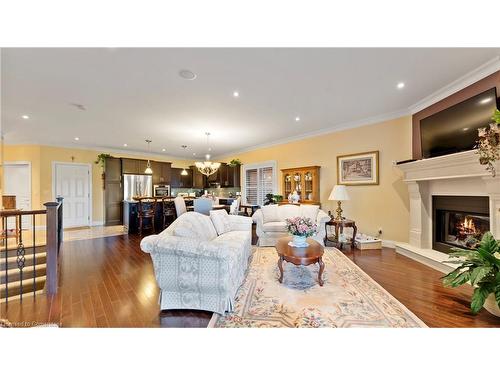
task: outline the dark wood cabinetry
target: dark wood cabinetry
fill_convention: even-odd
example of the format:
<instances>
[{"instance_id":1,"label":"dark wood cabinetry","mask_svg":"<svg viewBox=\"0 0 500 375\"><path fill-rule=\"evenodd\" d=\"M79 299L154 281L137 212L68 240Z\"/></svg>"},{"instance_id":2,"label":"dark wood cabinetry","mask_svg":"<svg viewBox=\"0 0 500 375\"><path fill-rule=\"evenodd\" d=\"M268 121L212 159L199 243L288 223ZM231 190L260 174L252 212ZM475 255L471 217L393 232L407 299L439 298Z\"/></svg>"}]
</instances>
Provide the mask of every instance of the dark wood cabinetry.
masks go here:
<instances>
[{"instance_id":1,"label":"dark wood cabinetry","mask_svg":"<svg viewBox=\"0 0 500 375\"><path fill-rule=\"evenodd\" d=\"M220 184L220 187L230 188L235 187L240 187L240 177L241 173L240 170L241 166L231 166L225 163L221 163L219 170L215 173L207 177L200 173L195 166L191 166L192 176L192 187L197 189L201 189L210 187L210 183L216 183Z\"/></svg>"},{"instance_id":2,"label":"dark wood cabinetry","mask_svg":"<svg viewBox=\"0 0 500 375\"><path fill-rule=\"evenodd\" d=\"M186 169L187 175L182 175L183 168L172 168L171 171L171 184L170 184L172 188L192 188L193 186L193 173L192 169L188 168Z\"/></svg>"},{"instance_id":3,"label":"dark wood cabinetry","mask_svg":"<svg viewBox=\"0 0 500 375\"><path fill-rule=\"evenodd\" d=\"M228 164L227 169L227 174L228 186L231 187L240 187L241 183L240 182L240 171L241 167L239 165L237 166L229 166Z\"/></svg>"},{"instance_id":4,"label":"dark wood cabinetry","mask_svg":"<svg viewBox=\"0 0 500 375\"><path fill-rule=\"evenodd\" d=\"M188 168L186 169L185 169L187 173L188 174L184 175L181 174L181 187L191 188L193 185L193 180L192 171Z\"/></svg>"},{"instance_id":5,"label":"dark wood cabinetry","mask_svg":"<svg viewBox=\"0 0 500 375\"><path fill-rule=\"evenodd\" d=\"M192 187L195 189L203 189L207 186L206 180L206 176L199 172L197 168L195 166L191 166L190 169L192 173Z\"/></svg>"},{"instance_id":6,"label":"dark wood cabinetry","mask_svg":"<svg viewBox=\"0 0 500 375\"><path fill-rule=\"evenodd\" d=\"M122 172L125 174L144 174L144 172L147 166L147 160L133 159L127 158L123 158L121 159L122 165Z\"/></svg>"},{"instance_id":7,"label":"dark wood cabinetry","mask_svg":"<svg viewBox=\"0 0 500 375\"><path fill-rule=\"evenodd\" d=\"M123 199L122 178L122 166L121 159L109 157L105 159L104 174L105 172L104 189L104 201L105 205L104 210L105 220L105 225L120 225L122 222L122 203Z\"/></svg>"},{"instance_id":8,"label":"dark wood cabinetry","mask_svg":"<svg viewBox=\"0 0 500 375\"><path fill-rule=\"evenodd\" d=\"M153 173L153 184L170 184L171 172L171 162L164 162L152 161L150 162ZM127 174L144 174L147 167L147 160L134 159L128 158L122 158L122 173Z\"/></svg>"},{"instance_id":9,"label":"dark wood cabinetry","mask_svg":"<svg viewBox=\"0 0 500 375\"><path fill-rule=\"evenodd\" d=\"M153 171L153 183L154 185L161 184L170 184L171 186L171 174L172 176L171 167L171 163L165 162L163 162L151 161L151 167Z\"/></svg>"}]
</instances>

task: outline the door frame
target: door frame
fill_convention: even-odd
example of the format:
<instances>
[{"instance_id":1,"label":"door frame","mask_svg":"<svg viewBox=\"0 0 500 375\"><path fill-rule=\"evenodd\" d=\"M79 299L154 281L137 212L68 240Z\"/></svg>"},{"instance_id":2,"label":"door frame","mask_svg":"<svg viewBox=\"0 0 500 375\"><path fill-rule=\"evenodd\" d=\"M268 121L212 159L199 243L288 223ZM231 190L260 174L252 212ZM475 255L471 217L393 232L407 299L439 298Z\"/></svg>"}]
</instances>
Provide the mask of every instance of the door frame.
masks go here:
<instances>
[{"instance_id":1,"label":"door frame","mask_svg":"<svg viewBox=\"0 0 500 375\"><path fill-rule=\"evenodd\" d=\"M29 189L30 203L31 209L33 205L32 188L32 165L31 161L5 161L7 162L3 162L4 166L21 165L27 165L29 170ZM3 185L5 189L5 168L3 178L4 180L2 185Z\"/></svg>"},{"instance_id":2,"label":"door frame","mask_svg":"<svg viewBox=\"0 0 500 375\"><path fill-rule=\"evenodd\" d=\"M5 167L6 166L23 165L24 165L28 166L29 172L28 177L29 175L29 185L28 183L29 188L30 208L31 211L33 208L33 197L32 192L33 194L32 183L32 165L31 161L7 161L3 163ZM5 169L4 167L3 174L3 178L2 185L4 189L3 188L3 193L5 193L5 180L6 172L5 174ZM29 227L31 228L32 224L30 222Z\"/></svg>"},{"instance_id":3,"label":"door frame","mask_svg":"<svg viewBox=\"0 0 500 375\"><path fill-rule=\"evenodd\" d=\"M86 166L88 171L88 175L89 193L88 207L89 217L87 226L91 227L93 220L93 214L92 210L93 200L92 171L92 167L91 163L80 163L66 162L52 161L52 198L54 202L56 199L56 177L57 179L56 173L56 169L58 165L72 166ZM64 229L64 223L63 226Z\"/></svg>"}]
</instances>

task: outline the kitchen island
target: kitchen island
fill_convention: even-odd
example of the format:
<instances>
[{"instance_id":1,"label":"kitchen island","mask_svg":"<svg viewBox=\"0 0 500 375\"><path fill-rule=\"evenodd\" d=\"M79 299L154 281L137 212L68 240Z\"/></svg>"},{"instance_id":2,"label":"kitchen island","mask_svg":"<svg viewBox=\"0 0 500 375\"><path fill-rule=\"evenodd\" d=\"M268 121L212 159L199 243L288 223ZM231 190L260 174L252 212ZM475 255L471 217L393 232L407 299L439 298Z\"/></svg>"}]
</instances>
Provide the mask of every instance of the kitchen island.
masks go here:
<instances>
[{"instance_id":1,"label":"kitchen island","mask_svg":"<svg viewBox=\"0 0 500 375\"><path fill-rule=\"evenodd\" d=\"M139 233L139 220L138 216L139 212L139 202L136 200L124 200L123 203L123 221L124 229L130 234L134 234ZM163 230L164 226L163 210L163 206L161 198L157 198L157 202L155 206L155 228L154 232L159 233ZM175 212L175 206L172 198L169 197L169 205L171 205L173 216L168 218L170 222L174 221L176 217ZM153 230L147 231L153 233Z\"/></svg>"}]
</instances>

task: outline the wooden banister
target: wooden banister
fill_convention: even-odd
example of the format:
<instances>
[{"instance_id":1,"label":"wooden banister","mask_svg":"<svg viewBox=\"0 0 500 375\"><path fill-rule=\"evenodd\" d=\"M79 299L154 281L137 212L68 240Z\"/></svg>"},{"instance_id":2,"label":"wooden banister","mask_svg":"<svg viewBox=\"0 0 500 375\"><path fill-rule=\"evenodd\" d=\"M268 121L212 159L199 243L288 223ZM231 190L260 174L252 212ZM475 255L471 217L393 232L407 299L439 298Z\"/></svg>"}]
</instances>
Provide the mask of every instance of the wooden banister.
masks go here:
<instances>
[{"instance_id":1,"label":"wooden banister","mask_svg":"<svg viewBox=\"0 0 500 375\"><path fill-rule=\"evenodd\" d=\"M48 202L43 205L47 208L46 223L46 282L45 286L47 294L52 295L57 293L58 277L58 256L60 244L62 240L62 198L58 197L56 202Z\"/></svg>"}]
</instances>

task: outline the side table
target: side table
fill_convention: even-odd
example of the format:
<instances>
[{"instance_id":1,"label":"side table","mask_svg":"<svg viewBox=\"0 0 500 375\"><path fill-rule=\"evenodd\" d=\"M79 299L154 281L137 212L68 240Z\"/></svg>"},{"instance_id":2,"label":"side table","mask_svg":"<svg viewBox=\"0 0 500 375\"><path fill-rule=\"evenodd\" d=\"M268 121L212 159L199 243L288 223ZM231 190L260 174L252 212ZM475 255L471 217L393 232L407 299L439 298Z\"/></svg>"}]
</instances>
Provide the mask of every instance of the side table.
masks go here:
<instances>
[{"instance_id":1,"label":"side table","mask_svg":"<svg viewBox=\"0 0 500 375\"><path fill-rule=\"evenodd\" d=\"M325 236L324 243L326 247L328 239L328 226L335 226L335 238L333 242L336 242L339 249L342 249L343 245L339 240L339 230L342 235L344 227L353 227L353 237L350 244L352 249L355 244L354 244L357 232L357 227L354 220L344 219L340 220L332 219L330 221L325 223Z\"/></svg>"}]
</instances>

